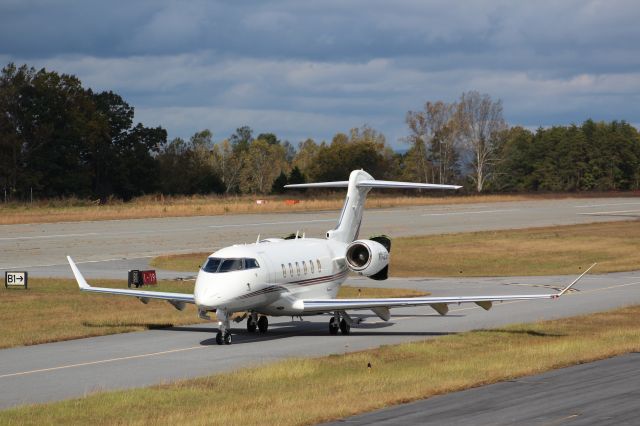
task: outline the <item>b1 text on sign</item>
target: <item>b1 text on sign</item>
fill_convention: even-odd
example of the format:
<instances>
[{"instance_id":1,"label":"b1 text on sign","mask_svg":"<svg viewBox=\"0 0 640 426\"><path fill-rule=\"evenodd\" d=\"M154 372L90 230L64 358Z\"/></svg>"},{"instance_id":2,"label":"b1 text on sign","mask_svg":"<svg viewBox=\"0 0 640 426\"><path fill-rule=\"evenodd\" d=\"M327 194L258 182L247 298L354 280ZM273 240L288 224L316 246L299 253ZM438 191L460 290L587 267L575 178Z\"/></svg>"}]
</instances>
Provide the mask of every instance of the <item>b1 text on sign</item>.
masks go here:
<instances>
[{"instance_id":1,"label":"b1 text on sign","mask_svg":"<svg viewBox=\"0 0 640 426\"><path fill-rule=\"evenodd\" d=\"M26 271L5 271L5 287L22 287L27 288L27 283L28 275Z\"/></svg>"}]
</instances>

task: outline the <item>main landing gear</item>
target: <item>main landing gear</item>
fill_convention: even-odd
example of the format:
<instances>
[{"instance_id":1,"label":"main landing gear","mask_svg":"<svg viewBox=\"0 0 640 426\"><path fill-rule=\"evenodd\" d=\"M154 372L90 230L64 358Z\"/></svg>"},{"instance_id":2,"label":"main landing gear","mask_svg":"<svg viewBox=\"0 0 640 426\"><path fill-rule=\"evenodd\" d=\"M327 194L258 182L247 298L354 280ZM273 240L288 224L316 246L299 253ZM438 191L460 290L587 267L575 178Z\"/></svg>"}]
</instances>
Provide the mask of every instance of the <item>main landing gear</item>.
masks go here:
<instances>
[{"instance_id":1,"label":"main landing gear","mask_svg":"<svg viewBox=\"0 0 640 426\"><path fill-rule=\"evenodd\" d=\"M351 323L350 319L346 313L341 314L337 312L329 319L329 333L332 335L337 335L339 329L343 335L347 335L350 333L350 329Z\"/></svg>"},{"instance_id":2,"label":"main landing gear","mask_svg":"<svg viewBox=\"0 0 640 426\"><path fill-rule=\"evenodd\" d=\"M258 322L257 319L257 314L253 313L250 313L247 319L247 331L251 333L256 331Z\"/></svg>"},{"instance_id":3,"label":"main landing gear","mask_svg":"<svg viewBox=\"0 0 640 426\"><path fill-rule=\"evenodd\" d=\"M255 332L257 329L261 333L266 333L268 329L268 320L267 316L260 316L258 319L258 314L252 311L247 318L247 332Z\"/></svg>"},{"instance_id":4,"label":"main landing gear","mask_svg":"<svg viewBox=\"0 0 640 426\"><path fill-rule=\"evenodd\" d=\"M257 323L259 332L262 333L266 333L268 329L268 317L266 316L261 316L258 321Z\"/></svg>"},{"instance_id":5,"label":"main landing gear","mask_svg":"<svg viewBox=\"0 0 640 426\"><path fill-rule=\"evenodd\" d=\"M252 312L247 319L247 328L248 332L255 332L256 328L260 333L266 333L268 329L268 317L263 315L258 318L258 313Z\"/></svg>"}]
</instances>

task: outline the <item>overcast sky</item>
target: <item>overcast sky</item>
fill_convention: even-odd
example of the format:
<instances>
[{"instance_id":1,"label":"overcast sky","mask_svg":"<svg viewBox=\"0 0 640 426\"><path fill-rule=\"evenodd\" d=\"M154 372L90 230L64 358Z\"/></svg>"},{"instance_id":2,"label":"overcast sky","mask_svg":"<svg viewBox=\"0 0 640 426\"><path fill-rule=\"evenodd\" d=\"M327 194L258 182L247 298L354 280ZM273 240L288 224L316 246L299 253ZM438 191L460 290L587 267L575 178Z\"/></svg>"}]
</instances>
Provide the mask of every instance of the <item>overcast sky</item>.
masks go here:
<instances>
[{"instance_id":1,"label":"overcast sky","mask_svg":"<svg viewBox=\"0 0 640 426\"><path fill-rule=\"evenodd\" d=\"M404 118L407 111L420 109L427 100L455 101L463 91L476 90L503 101L505 117L510 124L531 127L579 123L590 117L599 120L619 119L640 125L640 2L632 1L398 1L186 1L0 0L0 63L22 63L78 76L86 88L115 91L136 109L136 119L149 126L162 125L173 136L186 137L208 127L217 141L230 135L238 126L249 125L257 132L272 132L295 143L308 137L327 141L337 132L367 124L384 133L392 146L403 146L399 139L406 134Z\"/></svg>"}]
</instances>

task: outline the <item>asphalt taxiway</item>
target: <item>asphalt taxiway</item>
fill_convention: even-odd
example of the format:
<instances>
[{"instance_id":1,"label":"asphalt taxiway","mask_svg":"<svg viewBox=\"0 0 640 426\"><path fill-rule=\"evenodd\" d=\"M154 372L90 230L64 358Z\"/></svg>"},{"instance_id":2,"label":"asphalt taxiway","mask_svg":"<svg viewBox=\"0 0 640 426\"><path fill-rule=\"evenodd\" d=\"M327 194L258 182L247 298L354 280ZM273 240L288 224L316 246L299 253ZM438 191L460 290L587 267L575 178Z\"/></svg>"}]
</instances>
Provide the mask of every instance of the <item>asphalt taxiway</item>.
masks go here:
<instances>
[{"instance_id":1,"label":"asphalt taxiway","mask_svg":"<svg viewBox=\"0 0 640 426\"><path fill-rule=\"evenodd\" d=\"M640 302L640 272L585 276L575 291L557 300L498 303L488 312L474 305L452 306L448 316L441 317L428 307L395 309L391 322L383 322L366 311L360 313L366 320L348 336L329 336L328 331L328 316L321 315L301 321L289 318L270 318L271 326L266 335L245 332L244 323L232 324L235 342L229 346L215 345L215 324L209 324L130 333L0 350L0 408L29 403L57 400L85 395L94 391L138 387L232 370L296 356L317 356L342 353L481 328L492 328L507 324L568 316L605 310ZM574 277L518 277L494 279L391 279L384 285L429 290L433 295L524 294L552 292L570 282ZM353 285L378 285L370 280L352 280Z\"/></svg>"},{"instance_id":2,"label":"asphalt taxiway","mask_svg":"<svg viewBox=\"0 0 640 426\"><path fill-rule=\"evenodd\" d=\"M539 375L525 377L400 405L348 418L324 425L365 425L386 426L409 425L512 425L516 424L537 425L638 425L640 393L640 353L630 353L622 356L551 371Z\"/></svg>"}]
</instances>

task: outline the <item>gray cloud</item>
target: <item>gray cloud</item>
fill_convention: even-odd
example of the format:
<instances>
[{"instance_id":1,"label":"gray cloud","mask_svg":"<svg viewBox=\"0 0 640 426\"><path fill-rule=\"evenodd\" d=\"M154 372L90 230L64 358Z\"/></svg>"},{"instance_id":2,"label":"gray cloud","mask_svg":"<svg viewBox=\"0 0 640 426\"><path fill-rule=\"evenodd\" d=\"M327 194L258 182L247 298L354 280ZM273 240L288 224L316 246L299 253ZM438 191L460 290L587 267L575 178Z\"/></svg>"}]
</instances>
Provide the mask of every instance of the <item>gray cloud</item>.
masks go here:
<instances>
[{"instance_id":1,"label":"gray cloud","mask_svg":"<svg viewBox=\"0 0 640 426\"><path fill-rule=\"evenodd\" d=\"M0 60L34 65L78 75L85 84L97 90L115 90L135 106L139 120L167 127L171 136L186 136L208 126L221 138L245 123L261 131L273 131L293 141L305 138L329 139L333 133L367 123L384 132L393 143L403 134L405 111L419 108L427 100L455 100L464 90L480 90L503 100L506 118L513 124L532 126L580 122L588 117L639 122L640 70L639 26L640 8L634 1L548 1L522 2L502 1L440 2L410 1L300 2L291 0L271 2L151 1L120 2L70 1L4 1L0 6Z\"/></svg>"}]
</instances>

